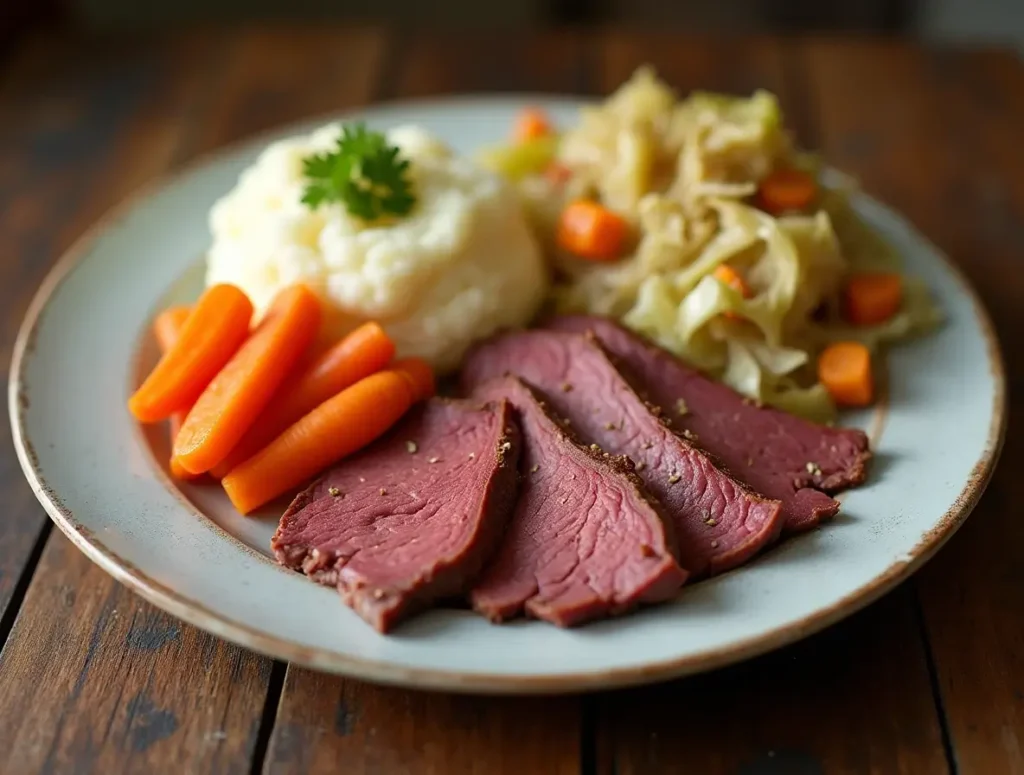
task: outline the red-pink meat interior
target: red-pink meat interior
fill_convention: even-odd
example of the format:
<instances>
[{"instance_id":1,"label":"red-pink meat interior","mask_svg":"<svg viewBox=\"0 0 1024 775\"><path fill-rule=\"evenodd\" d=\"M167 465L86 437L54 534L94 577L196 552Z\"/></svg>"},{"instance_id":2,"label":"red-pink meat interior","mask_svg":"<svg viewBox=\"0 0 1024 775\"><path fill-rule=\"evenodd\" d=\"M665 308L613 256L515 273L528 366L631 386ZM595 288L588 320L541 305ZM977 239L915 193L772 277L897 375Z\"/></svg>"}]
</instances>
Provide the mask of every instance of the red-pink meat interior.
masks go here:
<instances>
[{"instance_id":1,"label":"red-pink meat interior","mask_svg":"<svg viewBox=\"0 0 1024 775\"><path fill-rule=\"evenodd\" d=\"M714 465L708 457L667 429L642 401L597 344L577 334L536 330L508 334L491 340L472 352L463 370L463 386L470 389L497 376L514 373L543 392L555 412L567 419L581 438L615 454L627 454L637 465L637 473L675 521L681 565L694 575L718 572L739 565L776 538L781 527L778 501L768 501L748 491Z\"/></svg>"},{"instance_id":2,"label":"red-pink meat interior","mask_svg":"<svg viewBox=\"0 0 1024 775\"><path fill-rule=\"evenodd\" d=\"M686 577L674 560L659 513L643 496L636 483L615 466L584 451L545 413L529 390L518 379L506 378L486 384L473 395L483 400L508 399L516 409L524 443L520 464L522 478L518 503L499 552L470 596L476 609L493 619L505 619L524 611L557 624L569 625L623 611L642 603L663 600L673 596Z\"/></svg>"},{"instance_id":3,"label":"red-pink meat interior","mask_svg":"<svg viewBox=\"0 0 1024 775\"><path fill-rule=\"evenodd\" d=\"M482 498L495 471L495 461L503 432L502 417L495 411L475 411L453 403L432 403L363 455L328 472L311 493L312 499L303 509L284 518L274 543L284 564L313 573L335 567L349 587L363 585L379 588L412 588L446 566L459 562L476 537L481 519Z\"/></svg>"}]
</instances>

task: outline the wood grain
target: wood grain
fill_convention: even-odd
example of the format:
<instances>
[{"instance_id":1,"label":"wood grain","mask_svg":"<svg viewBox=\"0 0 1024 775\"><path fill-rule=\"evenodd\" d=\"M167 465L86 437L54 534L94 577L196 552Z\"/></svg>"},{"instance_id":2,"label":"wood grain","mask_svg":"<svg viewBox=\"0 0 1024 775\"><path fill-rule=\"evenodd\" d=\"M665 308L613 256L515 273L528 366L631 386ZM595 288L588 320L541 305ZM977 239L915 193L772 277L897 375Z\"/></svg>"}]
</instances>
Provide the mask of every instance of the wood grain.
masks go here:
<instances>
[{"instance_id":1,"label":"wood grain","mask_svg":"<svg viewBox=\"0 0 1024 775\"><path fill-rule=\"evenodd\" d=\"M184 625L150 607L96 567L58 532L52 531L0 660L0 680L5 688L0 708L0 772L163 772L172 764L180 772L248 772L256 751L271 663ZM24 144L38 148L38 158L18 159L11 167L24 170L25 188L12 191L13 204L1 217L15 216L13 226L31 226L19 246L16 262L4 263L4 270L23 273L0 285L19 289L19 307L50 259L109 206L189 152L187 145L192 112L217 85L203 65L218 49L217 40L204 35L167 42L156 41L114 53L69 49L67 58L25 77L24 89L1 101L6 116L20 115L19 99L43 102L35 111L49 126L25 128ZM25 510L39 525L43 511L26 497ZM7 324L12 329L23 310L9 308ZM33 182L55 180L49 188Z\"/></svg>"},{"instance_id":2,"label":"wood grain","mask_svg":"<svg viewBox=\"0 0 1024 775\"><path fill-rule=\"evenodd\" d=\"M105 210L144 181L166 167L173 155L180 124L178 115L154 115L156 96L148 92L156 81L168 82L166 97L176 102L197 84L198 72L169 80L169 69L177 69L200 53L201 41L186 38L165 60L141 45L96 45L41 36L19 50L0 81L0 242L4 250L0 268L0 357L6 378L14 339L29 302L50 264ZM25 481L11 446L8 416L4 411L0 429L0 486L3 490L5 518L0 521L0 611L5 611L25 569L34 563L49 523ZM145 142L127 142L133 133L145 130ZM120 58L131 58L133 70L121 69ZM9 616L2 627L3 636L9 628Z\"/></svg>"},{"instance_id":3,"label":"wood grain","mask_svg":"<svg viewBox=\"0 0 1024 775\"><path fill-rule=\"evenodd\" d=\"M385 95L408 98L449 94L511 91L522 92L577 93L583 88L588 77L584 38L577 33L511 33L496 31L480 31L470 35L449 33L407 36L401 39L394 67L395 94Z\"/></svg>"},{"instance_id":4,"label":"wood grain","mask_svg":"<svg viewBox=\"0 0 1024 775\"><path fill-rule=\"evenodd\" d=\"M599 771L608 773L697 772L704 774L744 772L799 773L940 773L946 771L940 725L931 693L924 646L911 595L904 589L842 626L771 656L705 677L603 698L598 710ZM745 93L764 87L777 93L800 141L813 146L819 134L814 101L808 101L807 85L792 74L799 66L789 48L767 39L684 41L669 35L625 35L610 32L602 48L601 88L612 89L642 63L652 63L667 81L684 93L696 88ZM836 93L844 93L842 81L830 82Z\"/></svg>"},{"instance_id":5,"label":"wood grain","mask_svg":"<svg viewBox=\"0 0 1024 775\"><path fill-rule=\"evenodd\" d=\"M270 775L336 773L340 761L351 775L382 773L478 773L482 775L519 775L523 773L573 775L579 771L580 716L578 702L575 698L490 698L415 692L371 686L294 667L289 668L264 773Z\"/></svg>"},{"instance_id":6,"label":"wood grain","mask_svg":"<svg viewBox=\"0 0 1024 775\"><path fill-rule=\"evenodd\" d=\"M0 681L5 688L0 708L0 771L12 773L63 772L128 773L178 772L247 773L257 742L271 662L187 626L151 607L109 577L60 534L54 534L47 546L17 622L0 660Z\"/></svg>"},{"instance_id":7,"label":"wood grain","mask_svg":"<svg viewBox=\"0 0 1024 775\"><path fill-rule=\"evenodd\" d=\"M1011 387L1012 411L1024 406L1020 333L1024 328L1024 280L1017 269L1024 246L1024 169L1019 144L1024 132L1024 71L1015 55L999 53L920 52L897 46L809 47L807 72L813 74L821 111L827 153L862 177L866 187L897 205L959 263L980 290L1001 331ZM1018 472L1024 460L1024 444L1011 425L1001 463L984 498L967 524L917 577L953 751L961 773L1024 773L1024 532L1015 501ZM841 95L826 87L840 79L848 86ZM871 119L872 112L887 116L884 122Z\"/></svg>"},{"instance_id":8,"label":"wood grain","mask_svg":"<svg viewBox=\"0 0 1024 775\"><path fill-rule=\"evenodd\" d=\"M947 771L939 732L928 691L928 676L915 621L904 616L910 591L903 588L861 614L800 644L722 671L657 687L606 695L600 699L597 730L599 773L626 775L663 773L816 775L820 773L855 773L859 775L936 775Z\"/></svg>"},{"instance_id":9,"label":"wood grain","mask_svg":"<svg viewBox=\"0 0 1024 775\"><path fill-rule=\"evenodd\" d=\"M300 27L272 31L261 27L243 29L223 36L215 64L223 73L223 83L205 109L198 127L197 148L204 151L298 120L324 116L365 104L379 89L389 37L382 29L370 28Z\"/></svg>"}]
</instances>

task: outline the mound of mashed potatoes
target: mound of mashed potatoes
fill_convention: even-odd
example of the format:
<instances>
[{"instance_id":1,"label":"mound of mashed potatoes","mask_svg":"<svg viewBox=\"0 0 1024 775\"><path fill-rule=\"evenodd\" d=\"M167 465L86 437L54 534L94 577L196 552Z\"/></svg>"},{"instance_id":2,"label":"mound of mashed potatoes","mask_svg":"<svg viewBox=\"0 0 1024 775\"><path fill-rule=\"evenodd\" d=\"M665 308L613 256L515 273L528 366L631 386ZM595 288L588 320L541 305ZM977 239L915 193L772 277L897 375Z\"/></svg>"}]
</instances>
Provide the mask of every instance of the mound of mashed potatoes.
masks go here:
<instances>
[{"instance_id":1,"label":"mound of mashed potatoes","mask_svg":"<svg viewBox=\"0 0 1024 775\"><path fill-rule=\"evenodd\" d=\"M342 128L334 123L307 135L272 143L241 176L236 186L211 209L210 223L213 239L207 262L207 284L232 283L245 291L261 313L281 288L301 281L322 296L328 312L325 334L336 338L365 320L377 320L394 340L400 356L423 356L441 373L456 369L469 345L501 328L521 326L530 320L546 295L549 281L545 264L513 188L499 176L478 167L417 126L404 126L387 131L388 140L410 161L410 176L417 202L409 216L370 225L350 216L342 204L321 205L316 211L301 202L305 184L302 172L303 157L332 148Z\"/></svg>"}]
</instances>

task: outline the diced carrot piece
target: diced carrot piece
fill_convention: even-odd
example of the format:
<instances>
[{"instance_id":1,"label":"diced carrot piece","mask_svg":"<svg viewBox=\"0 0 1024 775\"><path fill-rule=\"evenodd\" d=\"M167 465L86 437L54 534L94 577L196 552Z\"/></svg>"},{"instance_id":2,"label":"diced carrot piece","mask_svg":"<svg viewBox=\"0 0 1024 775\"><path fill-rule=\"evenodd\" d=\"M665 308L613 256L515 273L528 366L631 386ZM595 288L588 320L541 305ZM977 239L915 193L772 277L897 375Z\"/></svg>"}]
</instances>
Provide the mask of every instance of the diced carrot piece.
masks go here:
<instances>
[{"instance_id":1,"label":"diced carrot piece","mask_svg":"<svg viewBox=\"0 0 1024 775\"><path fill-rule=\"evenodd\" d=\"M402 367L378 372L352 385L326 401L286 430L265 448L230 472L221 483L237 510L246 515L275 498L301 485L335 462L359 450L382 435L400 419L417 399L416 389L421 380L419 375L408 373Z\"/></svg>"},{"instance_id":2,"label":"diced carrot piece","mask_svg":"<svg viewBox=\"0 0 1024 775\"><path fill-rule=\"evenodd\" d=\"M215 377L191 409L175 441L174 455L183 468L195 474L205 473L225 459L258 417L317 334L321 316L320 302L312 291L301 284L285 288L278 294L265 318L222 370Z\"/></svg>"},{"instance_id":3,"label":"diced carrot piece","mask_svg":"<svg viewBox=\"0 0 1024 775\"><path fill-rule=\"evenodd\" d=\"M752 295L752 291L743 278L735 269L726 264L722 264L717 267L713 273L714 277L724 284L739 292L745 298L750 298ZM742 316L732 311L725 311L724 316L731 320L741 320Z\"/></svg>"},{"instance_id":4,"label":"diced carrot piece","mask_svg":"<svg viewBox=\"0 0 1024 775\"><path fill-rule=\"evenodd\" d=\"M170 350L178 339L185 322L191 310L188 306L173 306L158 314L154 322L154 334L161 351L165 353ZM169 419L169 437L172 448L176 437L187 413L187 409L174 412ZM170 472L176 478L184 480L190 480L198 477L183 469L171 454L169 464Z\"/></svg>"},{"instance_id":5,"label":"diced carrot piece","mask_svg":"<svg viewBox=\"0 0 1024 775\"><path fill-rule=\"evenodd\" d=\"M866 406L872 403L874 390L870 352L864 345L856 342L838 342L830 345L823 350L818 359L818 377L837 404L848 406Z\"/></svg>"},{"instance_id":6,"label":"diced carrot piece","mask_svg":"<svg viewBox=\"0 0 1024 775\"><path fill-rule=\"evenodd\" d=\"M285 383L266 409L225 459L210 471L214 477L221 478L264 447L300 418L343 389L387 366L395 352L395 345L378 323L368 322L357 328L319 356L292 380Z\"/></svg>"},{"instance_id":7,"label":"diced carrot piece","mask_svg":"<svg viewBox=\"0 0 1024 775\"><path fill-rule=\"evenodd\" d=\"M777 215L788 212L805 210L815 201L818 189L815 179L809 174L803 171L794 169L781 169L773 172L761 181L759 188L759 204L765 211Z\"/></svg>"},{"instance_id":8,"label":"diced carrot piece","mask_svg":"<svg viewBox=\"0 0 1024 775\"><path fill-rule=\"evenodd\" d=\"M597 261L608 261L621 257L628 231L628 224L621 216L595 202L588 200L578 200L571 203L563 210L559 222L557 236L558 243L562 248L579 257Z\"/></svg>"},{"instance_id":9,"label":"diced carrot piece","mask_svg":"<svg viewBox=\"0 0 1024 775\"><path fill-rule=\"evenodd\" d=\"M732 267L726 264L722 264L717 267L713 273L714 277L724 284L730 287L741 294L745 298L749 298L753 295L751 290L740 273Z\"/></svg>"},{"instance_id":10,"label":"diced carrot piece","mask_svg":"<svg viewBox=\"0 0 1024 775\"><path fill-rule=\"evenodd\" d=\"M537 108L525 108L518 116L514 130L514 139L518 142L523 142L552 134L553 130L551 123L545 112Z\"/></svg>"},{"instance_id":11,"label":"diced carrot piece","mask_svg":"<svg viewBox=\"0 0 1024 775\"><path fill-rule=\"evenodd\" d=\"M855 325L876 325L884 322L897 313L902 303L903 288L901 275L893 273L865 273L854 275L847 280L843 293L844 317Z\"/></svg>"},{"instance_id":12,"label":"diced carrot piece","mask_svg":"<svg viewBox=\"0 0 1024 775\"><path fill-rule=\"evenodd\" d=\"M138 420L149 423L167 419L173 412L190 407L239 348L248 334L253 310L252 304L243 292L234 286L223 284L210 287L202 296L187 319L174 346L165 353L154 369L128 401L129 409Z\"/></svg>"}]
</instances>

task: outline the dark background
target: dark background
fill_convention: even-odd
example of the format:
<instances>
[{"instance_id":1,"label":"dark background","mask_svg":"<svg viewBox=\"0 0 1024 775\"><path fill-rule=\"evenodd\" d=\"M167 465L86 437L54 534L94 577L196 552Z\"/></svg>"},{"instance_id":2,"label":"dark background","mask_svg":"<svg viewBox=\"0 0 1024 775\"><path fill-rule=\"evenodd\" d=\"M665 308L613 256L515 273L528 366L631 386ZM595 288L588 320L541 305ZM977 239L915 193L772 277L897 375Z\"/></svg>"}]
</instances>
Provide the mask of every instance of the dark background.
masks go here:
<instances>
[{"instance_id":1,"label":"dark background","mask_svg":"<svg viewBox=\"0 0 1024 775\"><path fill-rule=\"evenodd\" d=\"M8 40L41 23L88 31L133 30L195 25L278 20L282 22L320 20L410 24L418 27L497 26L544 27L565 25L666 26L694 31L776 32L837 31L882 32L916 37L996 40L1024 44L1024 0L710 0L372 0L0 0L0 33Z\"/></svg>"}]
</instances>

